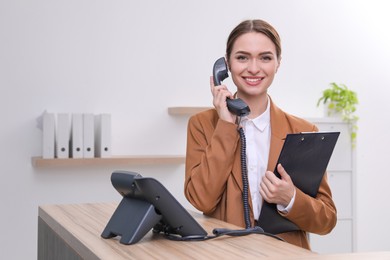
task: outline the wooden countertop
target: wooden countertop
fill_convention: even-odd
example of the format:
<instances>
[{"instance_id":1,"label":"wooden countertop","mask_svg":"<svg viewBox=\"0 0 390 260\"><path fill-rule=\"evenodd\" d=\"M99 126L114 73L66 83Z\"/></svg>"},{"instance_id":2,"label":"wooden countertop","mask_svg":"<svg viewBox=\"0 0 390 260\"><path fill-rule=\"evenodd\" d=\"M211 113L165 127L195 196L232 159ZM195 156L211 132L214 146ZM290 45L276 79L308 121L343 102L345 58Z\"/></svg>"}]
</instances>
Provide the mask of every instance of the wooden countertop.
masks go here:
<instances>
[{"instance_id":1,"label":"wooden countertop","mask_svg":"<svg viewBox=\"0 0 390 260\"><path fill-rule=\"evenodd\" d=\"M306 260L315 259L324 260L347 259L359 260L368 259L390 259L390 251L343 254L321 255L267 236L255 234L239 237L222 236L217 238L205 241L189 242L174 241L167 239L162 234L155 234L150 230L138 243L131 245L126 245L119 243L120 237L105 239L100 236L118 204L114 203L88 203L86 204L44 205L39 207L39 218L45 222L59 237L83 259L200 259L251 259L272 257L272 259L301 259ZM215 219L204 216L198 213L190 212L202 227L211 235L214 228L225 228L238 229L234 225Z\"/></svg>"},{"instance_id":2,"label":"wooden countertop","mask_svg":"<svg viewBox=\"0 0 390 260\"><path fill-rule=\"evenodd\" d=\"M124 245L119 243L119 238L105 239L100 236L112 214L116 208L117 203L95 203L91 204L49 205L39 206L39 217L52 229L71 247L81 256L88 259L130 259L134 258L139 259L151 258L168 259L176 258L183 259L199 259L238 258L244 258L279 257L284 258L287 256L311 256L315 254L309 251L275 239L267 236L255 234L241 237L236 237L222 236L212 240L191 242L173 241L165 238L160 234L155 234L151 231L141 240L137 243L133 245ZM237 227L219 220L206 217L201 214L191 212L200 225L211 235L214 228L237 228Z\"/></svg>"}]
</instances>

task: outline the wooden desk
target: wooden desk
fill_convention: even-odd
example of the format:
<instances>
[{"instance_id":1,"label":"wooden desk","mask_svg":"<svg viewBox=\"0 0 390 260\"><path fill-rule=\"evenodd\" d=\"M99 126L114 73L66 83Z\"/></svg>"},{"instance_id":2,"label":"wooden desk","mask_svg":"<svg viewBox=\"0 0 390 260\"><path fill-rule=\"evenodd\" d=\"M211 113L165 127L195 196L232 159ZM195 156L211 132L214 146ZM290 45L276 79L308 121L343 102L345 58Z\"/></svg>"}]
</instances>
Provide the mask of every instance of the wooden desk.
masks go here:
<instances>
[{"instance_id":1,"label":"wooden desk","mask_svg":"<svg viewBox=\"0 0 390 260\"><path fill-rule=\"evenodd\" d=\"M172 241L165 238L160 234L154 234L150 231L142 240L133 245L124 245L119 243L119 238L105 239L100 236L118 203L95 203L93 204L51 205L39 206L38 229L38 259L148 259L152 258L165 259L201 259L242 258L278 257L282 259L288 256L294 257L311 256L316 255L309 251L269 237L255 234L241 237L222 236L218 238L206 241L190 242ZM212 229L217 227L224 228L238 228L230 224L195 213L194 217L208 233L212 235Z\"/></svg>"},{"instance_id":2,"label":"wooden desk","mask_svg":"<svg viewBox=\"0 0 390 260\"><path fill-rule=\"evenodd\" d=\"M272 257L272 259L334 260L345 259L351 260L380 259L390 259L390 252L375 252L328 255L319 255L312 252L275 239L270 237L255 234L241 237L222 236L213 240L194 242L181 242L168 240L159 234L154 234L150 231L142 240L133 245L124 245L119 243L119 238L104 239L100 236L118 203L94 203L92 204L48 205L39 207L38 226L38 260L67 259L115 259L227 259L250 259ZM223 228L238 228L230 224L195 213L194 217L210 235L215 227Z\"/></svg>"}]
</instances>

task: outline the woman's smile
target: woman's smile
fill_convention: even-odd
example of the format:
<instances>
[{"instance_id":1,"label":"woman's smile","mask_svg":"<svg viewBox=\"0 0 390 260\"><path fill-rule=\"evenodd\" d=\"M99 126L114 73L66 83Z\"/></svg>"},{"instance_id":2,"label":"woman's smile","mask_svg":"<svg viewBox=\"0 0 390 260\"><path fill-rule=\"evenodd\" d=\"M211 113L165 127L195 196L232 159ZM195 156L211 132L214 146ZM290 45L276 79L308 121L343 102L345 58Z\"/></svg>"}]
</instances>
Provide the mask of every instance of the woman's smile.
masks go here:
<instances>
[{"instance_id":1,"label":"woman's smile","mask_svg":"<svg viewBox=\"0 0 390 260\"><path fill-rule=\"evenodd\" d=\"M264 77L256 77L250 76L252 77L243 77L244 81L245 79L246 84L250 85L251 86L255 86L259 85L262 81Z\"/></svg>"}]
</instances>

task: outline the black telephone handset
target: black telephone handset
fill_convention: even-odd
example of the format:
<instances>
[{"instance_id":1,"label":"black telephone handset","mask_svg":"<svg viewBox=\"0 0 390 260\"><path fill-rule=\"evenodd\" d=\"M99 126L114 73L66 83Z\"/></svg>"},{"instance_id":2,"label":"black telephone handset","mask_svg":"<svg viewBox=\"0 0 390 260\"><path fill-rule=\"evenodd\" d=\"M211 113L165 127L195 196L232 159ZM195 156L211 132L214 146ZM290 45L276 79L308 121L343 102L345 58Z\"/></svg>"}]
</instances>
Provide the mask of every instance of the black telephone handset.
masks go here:
<instances>
[{"instance_id":1,"label":"black telephone handset","mask_svg":"<svg viewBox=\"0 0 390 260\"><path fill-rule=\"evenodd\" d=\"M221 85L221 82L228 77L229 77L228 72L228 70L225 59L224 57L220 57L214 64L213 69L213 73L214 85L217 86ZM239 98L235 99L231 99L229 98L225 101L227 101L227 106L230 112L238 116L245 116L249 114L250 113L250 109L246 103L240 99Z\"/></svg>"}]
</instances>

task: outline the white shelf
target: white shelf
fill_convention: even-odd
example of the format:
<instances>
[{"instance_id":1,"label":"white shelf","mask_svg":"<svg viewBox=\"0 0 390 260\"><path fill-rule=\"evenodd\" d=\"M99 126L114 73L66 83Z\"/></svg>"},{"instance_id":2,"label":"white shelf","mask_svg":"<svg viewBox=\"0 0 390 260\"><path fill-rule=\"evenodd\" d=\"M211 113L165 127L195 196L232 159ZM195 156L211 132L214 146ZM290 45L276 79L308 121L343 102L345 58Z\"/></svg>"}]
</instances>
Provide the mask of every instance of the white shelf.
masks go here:
<instances>
[{"instance_id":1,"label":"white shelf","mask_svg":"<svg viewBox=\"0 0 390 260\"><path fill-rule=\"evenodd\" d=\"M181 155L143 155L139 156L114 156L107 158L82 158L78 159L74 158L60 159L44 159L41 157L32 157L32 165L35 167L48 167L52 166L56 167L69 166L84 166L111 165L146 165L179 164L183 164L185 161L185 156Z\"/></svg>"}]
</instances>

